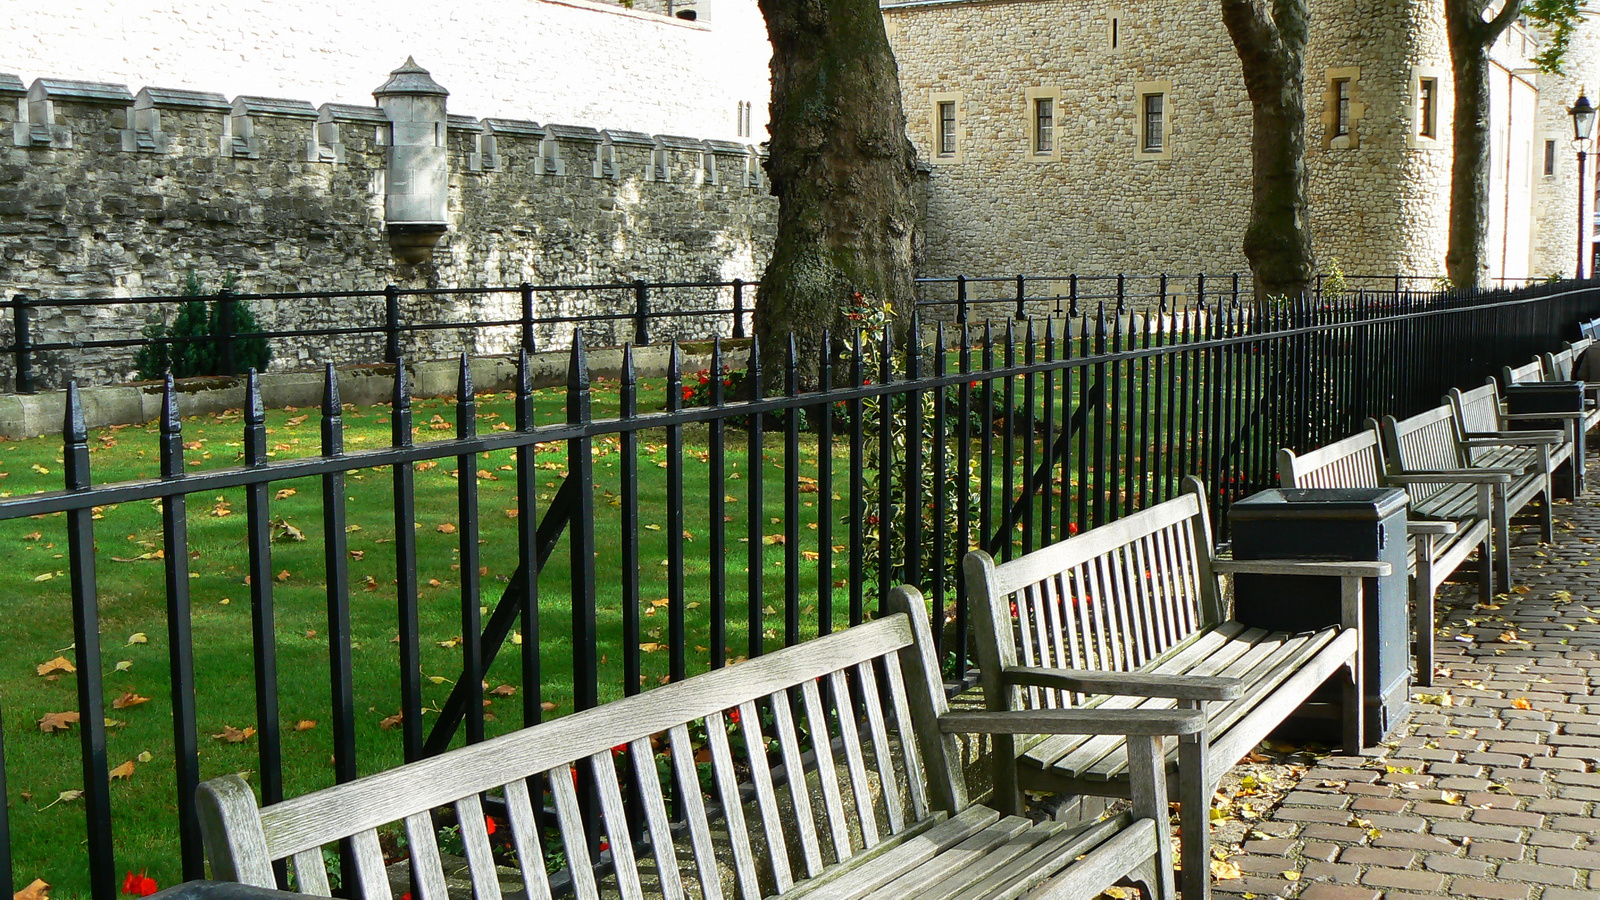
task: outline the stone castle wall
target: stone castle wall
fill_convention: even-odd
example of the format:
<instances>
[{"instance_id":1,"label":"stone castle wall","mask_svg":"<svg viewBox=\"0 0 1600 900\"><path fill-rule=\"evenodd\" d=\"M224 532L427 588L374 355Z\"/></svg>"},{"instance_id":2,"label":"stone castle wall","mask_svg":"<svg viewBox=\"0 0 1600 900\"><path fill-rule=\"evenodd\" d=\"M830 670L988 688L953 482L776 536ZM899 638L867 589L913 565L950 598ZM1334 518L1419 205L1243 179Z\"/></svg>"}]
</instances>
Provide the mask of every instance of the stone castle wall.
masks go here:
<instances>
[{"instance_id":1,"label":"stone castle wall","mask_svg":"<svg viewBox=\"0 0 1600 900\"><path fill-rule=\"evenodd\" d=\"M451 114L448 129L448 229L428 261L413 266L397 261L384 218L390 124L380 108L203 94L146 89L136 100L126 87L42 79L26 89L16 77L0 77L0 292L39 298L175 295L192 269L214 290L230 274L241 292L443 289L503 285L759 279L769 251L777 211L751 146ZM153 317L149 307L36 309L34 342L131 336ZM345 327L382 322L383 298L255 302L260 324L273 329ZM521 301L511 293L408 296L402 306L409 322L516 319ZM35 362L44 387L72 376L91 381L121 380L134 374L131 350L52 351ZM510 350L518 332L509 327L493 331L446 330L411 334L404 345L410 357ZM273 368L294 368L328 359L381 359L381 336L278 342ZM630 310L630 292L540 293L537 315L578 316ZM729 307L728 291L687 290L654 297L655 309ZM724 317L669 320L655 329L656 337L727 333L732 321ZM631 336L631 326L585 326L588 339L609 344ZM542 344L564 343L573 324L547 325L536 335ZM10 387L10 358L0 361L0 386ZM2 323L0 343L11 343L10 323Z\"/></svg>"},{"instance_id":2,"label":"stone castle wall","mask_svg":"<svg viewBox=\"0 0 1600 900\"><path fill-rule=\"evenodd\" d=\"M1230 38L1214 5L1148 0L1116 4L1069 0L910 0L885 4L884 13L899 62L910 136L932 167L926 275L1005 271L1184 273L1249 271L1240 246L1249 211L1251 110ZM1313 32L1306 51L1307 165L1315 251L1326 272L1334 261L1348 274L1441 276L1448 235L1452 93L1441 0L1375 4L1313 0ZM1534 172L1544 140L1571 130L1563 110L1577 91L1541 106L1540 79L1527 70L1536 46L1518 29L1496 48L1494 196L1491 213L1492 274L1519 277L1563 270L1531 247L1549 215L1541 193L1572 193L1570 159L1549 179ZM1160 153L1140 153L1140 96L1163 92L1168 140ZM1055 147L1041 154L1033 144L1033 102L1038 97L1055 98ZM940 156L936 133L939 104L950 101L959 113L957 151ZM1351 135L1333 136L1334 78L1350 79ZM1420 135L1420 83L1435 79L1435 137Z\"/></svg>"}]
</instances>

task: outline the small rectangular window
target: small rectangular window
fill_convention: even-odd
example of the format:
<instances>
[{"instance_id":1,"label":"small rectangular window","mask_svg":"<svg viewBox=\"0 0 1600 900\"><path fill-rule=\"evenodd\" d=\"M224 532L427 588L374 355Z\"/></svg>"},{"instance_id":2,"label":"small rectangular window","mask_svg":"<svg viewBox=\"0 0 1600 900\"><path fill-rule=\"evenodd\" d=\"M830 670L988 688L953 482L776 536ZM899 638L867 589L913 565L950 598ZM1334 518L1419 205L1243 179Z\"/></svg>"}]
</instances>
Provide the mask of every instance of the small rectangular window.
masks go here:
<instances>
[{"instance_id":1,"label":"small rectangular window","mask_svg":"<svg viewBox=\"0 0 1600 900\"><path fill-rule=\"evenodd\" d=\"M1543 175L1552 177L1555 173L1556 161L1556 150L1557 142L1554 140L1546 140L1544 146Z\"/></svg>"},{"instance_id":2,"label":"small rectangular window","mask_svg":"<svg viewBox=\"0 0 1600 900\"><path fill-rule=\"evenodd\" d=\"M1034 118L1035 122L1034 141L1034 153L1039 154L1049 154L1053 152L1053 134L1055 114L1053 98L1037 98L1034 102Z\"/></svg>"},{"instance_id":3,"label":"small rectangular window","mask_svg":"<svg viewBox=\"0 0 1600 900\"><path fill-rule=\"evenodd\" d=\"M1164 94L1144 94L1143 101L1143 110L1144 128L1142 150L1146 152L1161 152L1164 148L1164 124L1163 120Z\"/></svg>"},{"instance_id":4,"label":"small rectangular window","mask_svg":"<svg viewBox=\"0 0 1600 900\"><path fill-rule=\"evenodd\" d=\"M1351 90L1350 78L1340 78L1333 81L1336 108L1334 136L1344 136L1350 134L1350 112Z\"/></svg>"},{"instance_id":5,"label":"small rectangular window","mask_svg":"<svg viewBox=\"0 0 1600 900\"><path fill-rule=\"evenodd\" d=\"M943 101L938 103L937 107L939 123L937 152L939 156L954 156L956 152L956 104L952 101Z\"/></svg>"},{"instance_id":6,"label":"small rectangular window","mask_svg":"<svg viewBox=\"0 0 1600 900\"><path fill-rule=\"evenodd\" d=\"M1110 45L1113 50L1118 49L1119 43L1119 18L1114 16L1110 19Z\"/></svg>"},{"instance_id":7,"label":"small rectangular window","mask_svg":"<svg viewBox=\"0 0 1600 900\"><path fill-rule=\"evenodd\" d=\"M1422 78L1419 82L1419 106L1418 115L1419 126L1418 130L1419 136L1432 139L1437 137L1436 114L1437 79L1431 78Z\"/></svg>"}]
</instances>

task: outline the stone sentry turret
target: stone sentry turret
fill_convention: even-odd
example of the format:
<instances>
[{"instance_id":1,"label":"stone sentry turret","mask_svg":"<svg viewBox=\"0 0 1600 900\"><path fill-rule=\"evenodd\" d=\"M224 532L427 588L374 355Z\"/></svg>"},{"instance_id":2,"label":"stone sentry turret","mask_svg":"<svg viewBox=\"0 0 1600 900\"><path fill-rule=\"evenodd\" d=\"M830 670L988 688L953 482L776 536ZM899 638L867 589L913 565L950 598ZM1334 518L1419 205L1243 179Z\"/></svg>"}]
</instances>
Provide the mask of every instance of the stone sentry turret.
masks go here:
<instances>
[{"instance_id":1,"label":"stone sentry turret","mask_svg":"<svg viewBox=\"0 0 1600 900\"><path fill-rule=\"evenodd\" d=\"M448 226L449 179L446 100L449 92L409 56L404 65L392 71L390 79L372 93L391 123L386 170L385 218L392 251L400 262L410 264L426 262Z\"/></svg>"}]
</instances>

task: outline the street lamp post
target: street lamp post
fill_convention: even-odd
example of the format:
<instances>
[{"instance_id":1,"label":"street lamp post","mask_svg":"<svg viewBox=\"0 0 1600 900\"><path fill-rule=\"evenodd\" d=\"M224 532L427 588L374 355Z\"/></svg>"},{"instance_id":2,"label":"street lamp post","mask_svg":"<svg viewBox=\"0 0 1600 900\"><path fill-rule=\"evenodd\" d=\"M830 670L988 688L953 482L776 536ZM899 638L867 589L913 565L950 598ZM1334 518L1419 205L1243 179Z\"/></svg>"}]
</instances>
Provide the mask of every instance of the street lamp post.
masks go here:
<instances>
[{"instance_id":1,"label":"street lamp post","mask_svg":"<svg viewBox=\"0 0 1600 900\"><path fill-rule=\"evenodd\" d=\"M1575 278L1582 279L1586 254L1585 227L1585 167L1587 155L1586 149L1591 136L1596 116L1596 109L1580 88L1580 96L1569 110L1574 130L1574 144L1577 150L1578 214L1578 246Z\"/></svg>"}]
</instances>

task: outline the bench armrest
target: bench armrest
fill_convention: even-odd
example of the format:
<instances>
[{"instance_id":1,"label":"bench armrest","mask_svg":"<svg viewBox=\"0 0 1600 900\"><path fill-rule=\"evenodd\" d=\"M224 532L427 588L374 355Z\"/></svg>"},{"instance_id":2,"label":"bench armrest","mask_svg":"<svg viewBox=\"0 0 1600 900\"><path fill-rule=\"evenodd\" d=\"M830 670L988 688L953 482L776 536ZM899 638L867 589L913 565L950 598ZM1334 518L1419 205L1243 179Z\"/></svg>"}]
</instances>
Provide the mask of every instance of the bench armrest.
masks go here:
<instances>
[{"instance_id":1,"label":"bench armrest","mask_svg":"<svg viewBox=\"0 0 1600 900\"><path fill-rule=\"evenodd\" d=\"M1502 413L1500 417L1507 420L1518 421L1548 419L1580 419L1584 414L1584 410L1569 410L1567 411L1532 413ZM1539 433L1535 431L1530 433Z\"/></svg>"},{"instance_id":2,"label":"bench armrest","mask_svg":"<svg viewBox=\"0 0 1600 900\"><path fill-rule=\"evenodd\" d=\"M1512 446L1523 445L1550 445L1564 443L1566 439L1564 434L1551 431L1527 431L1525 432L1486 432L1472 433L1462 440L1462 445L1470 447Z\"/></svg>"},{"instance_id":3,"label":"bench armrest","mask_svg":"<svg viewBox=\"0 0 1600 900\"><path fill-rule=\"evenodd\" d=\"M1407 530L1409 534L1424 534L1447 535L1456 533L1459 529L1457 523L1449 521L1421 520L1412 520L1407 522Z\"/></svg>"},{"instance_id":4,"label":"bench armrest","mask_svg":"<svg viewBox=\"0 0 1600 900\"><path fill-rule=\"evenodd\" d=\"M1181 676L1017 666L1005 668L1001 677L1004 682L1011 685L1056 688L1084 693L1166 698L1182 700L1234 700L1243 696L1244 682L1238 678L1211 676Z\"/></svg>"},{"instance_id":5,"label":"bench armrest","mask_svg":"<svg viewBox=\"0 0 1600 900\"><path fill-rule=\"evenodd\" d=\"M938 718L940 732L958 734L1069 734L1092 735L1190 735L1199 733L1205 728L1206 718L1200 710L1168 709L1162 710L1038 709L988 712L948 712Z\"/></svg>"},{"instance_id":6,"label":"bench armrest","mask_svg":"<svg viewBox=\"0 0 1600 900\"><path fill-rule=\"evenodd\" d=\"M1392 572L1391 563L1376 561L1328 561L1271 559L1256 560L1214 559L1212 565L1214 571L1220 573L1247 574L1298 575L1363 578L1385 576Z\"/></svg>"},{"instance_id":7,"label":"bench armrest","mask_svg":"<svg viewBox=\"0 0 1600 900\"><path fill-rule=\"evenodd\" d=\"M1523 473L1500 469L1483 468L1479 469L1427 470L1411 470L1396 474L1386 475L1385 480L1396 485L1437 483L1442 484L1508 484L1514 476Z\"/></svg>"}]
</instances>

